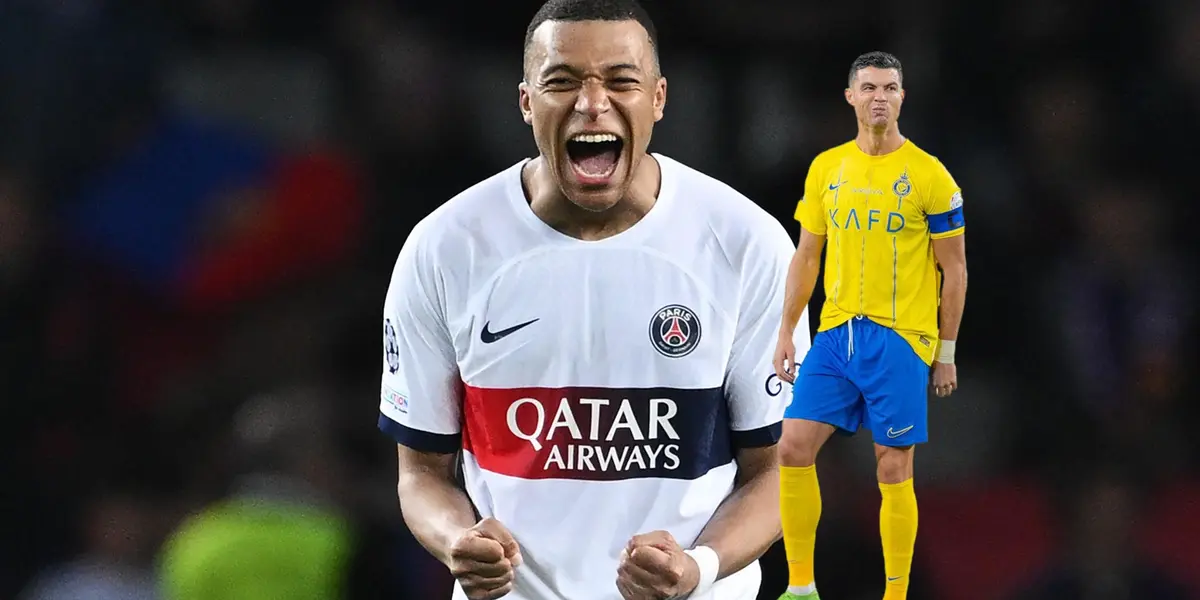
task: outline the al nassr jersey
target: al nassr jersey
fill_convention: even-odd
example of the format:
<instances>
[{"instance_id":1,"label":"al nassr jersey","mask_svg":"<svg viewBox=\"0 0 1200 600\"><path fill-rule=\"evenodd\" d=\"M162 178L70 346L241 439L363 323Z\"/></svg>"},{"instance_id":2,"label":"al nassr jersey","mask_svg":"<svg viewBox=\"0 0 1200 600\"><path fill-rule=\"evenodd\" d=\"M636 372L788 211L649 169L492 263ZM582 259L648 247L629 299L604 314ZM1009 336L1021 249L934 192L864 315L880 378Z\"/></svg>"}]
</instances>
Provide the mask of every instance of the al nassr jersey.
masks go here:
<instances>
[{"instance_id":1,"label":"al nassr jersey","mask_svg":"<svg viewBox=\"0 0 1200 600\"><path fill-rule=\"evenodd\" d=\"M581 241L555 231L534 215L522 191L520 163L471 188L435 211L414 229L398 257L385 304L381 427L401 444L425 451L463 452L467 492L481 515L496 518L512 531L524 554L510 600L609 600L619 597L615 582L620 552L634 535L664 529L689 548L735 484L737 449L775 444L790 391L773 373L771 361L781 317L786 273L795 246L778 221L729 187L657 153L663 181L657 202L641 221L622 233L600 241ZM717 583L707 600L750 600L756 596L761 577L757 563ZM809 335L803 318L796 338L806 352Z\"/></svg>"},{"instance_id":2,"label":"al nassr jersey","mask_svg":"<svg viewBox=\"0 0 1200 600\"><path fill-rule=\"evenodd\" d=\"M798 204L795 217L806 231L826 236L825 285L826 299L821 314L820 331L831 329L856 316L864 316L901 334L926 363L931 363L937 351L940 277L931 241L963 234L965 230L961 189L941 162L908 140L899 149L882 156L867 155L852 141L826 151L814 158L807 175L803 199Z\"/></svg>"}]
</instances>

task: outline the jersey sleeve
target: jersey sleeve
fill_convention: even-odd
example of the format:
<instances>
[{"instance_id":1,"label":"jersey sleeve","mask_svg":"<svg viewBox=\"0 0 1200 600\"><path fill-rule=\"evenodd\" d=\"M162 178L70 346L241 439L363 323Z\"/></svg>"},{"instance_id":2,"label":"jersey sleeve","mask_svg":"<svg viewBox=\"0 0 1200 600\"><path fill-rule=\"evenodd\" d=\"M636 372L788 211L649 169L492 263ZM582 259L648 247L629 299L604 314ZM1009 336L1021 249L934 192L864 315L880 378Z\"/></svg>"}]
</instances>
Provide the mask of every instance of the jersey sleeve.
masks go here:
<instances>
[{"instance_id":1,"label":"jersey sleeve","mask_svg":"<svg viewBox=\"0 0 1200 600\"><path fill-rule=\"evenodd\" d=\"M928 197L926 212L926 217L931 239L937 239L947 238L963 234L965 230L965 224L961 189L944 165L938 160L935 170Z\"/></svg>"},{"instance_id":2,"label":"jersey sleeve","mask_svg":"<svg viewBox=\"0 0 1200 600\"><path fill-rule=\"evenodd\" d=\"M804 195L797 204L794 217L806 231L819 235L825 235L826 231L825 217L821 197L821 182L818 171L818 161L814 160L810 166L806 179L804 190Z\"/></svg>"},{"instance_id":3,"label":"jersey sleeve","mask_svg":"<svg viewBox=\"0 0 1200 600\"><path fill-rule=\"evenodd\" d=\"M383 360L379 428L402 445L425 452L455 453L460 447L462 389L455 354L443 314L436 269L418 233L414 231L401 251L395 267L384 304L383 327Z\"/></svg>"},{"instance_id":4,"label":"jersey sleeve","mask_svg":"<svg viewBox=\"0 0 1200 600\"><path fill-rule=\"evenodd\" d=\"M764 231L765 239L759 240L760 250L746 260L747 272L743 277L741 301L737 316L737 324L725 381L725 394L729 408L732 437L735 447L742 448L774 445L781 436L783 415L790 391L773 372L772 361L782 314L788 266L795 249L791 239L779 223L772 221L773 227Z\"/></svg>"}]
</instances>

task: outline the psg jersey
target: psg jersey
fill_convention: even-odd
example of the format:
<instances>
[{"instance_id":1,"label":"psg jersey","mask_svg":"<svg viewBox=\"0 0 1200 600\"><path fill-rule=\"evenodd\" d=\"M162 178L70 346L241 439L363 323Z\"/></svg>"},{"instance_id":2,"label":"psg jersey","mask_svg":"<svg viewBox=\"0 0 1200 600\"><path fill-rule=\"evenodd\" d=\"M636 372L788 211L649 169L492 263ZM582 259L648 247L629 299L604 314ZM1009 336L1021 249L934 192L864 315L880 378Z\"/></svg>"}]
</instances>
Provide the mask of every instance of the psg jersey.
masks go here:
<instances>
[{"instance_id":1,"label":"psg jersey","mask_svg":"<svg viewBox=\"0 0 1200 600\"><path fill-rule=\"evenodd\" d=\"M779 222L729 186L657 153L663 176L658 201L635 226L601 241L582 241L554 231L532 212L521 187L523 161L461 193L423 220L404 243L394 270L384 308L384 351L380 427L400 444L423 451L463 454L466 490L480 514L503 522L520 544L524 563L517 570L512 600L611 600L619 597L615 582L620 553L634 535L665 529L687 549L734 487L737 449L775 444L791 390L774 375L771 363L782 312L786 274L795 246ZM706 597L715 600L754 599L762 576L756 563L718 582ZM807 316L797 326L798 356L808 351Z\"/></svg>"}]
</instances>

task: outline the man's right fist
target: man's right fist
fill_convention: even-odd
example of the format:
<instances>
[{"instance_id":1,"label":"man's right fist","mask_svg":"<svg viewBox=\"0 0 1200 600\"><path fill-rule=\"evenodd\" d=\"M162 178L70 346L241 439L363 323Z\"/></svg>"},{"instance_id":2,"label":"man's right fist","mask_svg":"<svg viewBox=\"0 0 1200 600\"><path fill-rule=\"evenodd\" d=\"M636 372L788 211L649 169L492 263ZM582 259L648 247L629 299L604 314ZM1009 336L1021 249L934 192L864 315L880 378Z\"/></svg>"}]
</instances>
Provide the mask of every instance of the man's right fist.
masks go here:
<instances>
[{"instance_id":1,"label":"man's right fist","mask_svg":"<svg viewBox=\"0 0 1200 600\"><path fill-rule=\"evenodd\" d=\"M513 589L514 570L522 561L518 544L504 525L492 518L485 518L462 535L450 548L450 570L470 600L493 600L503 597Z\"/></svg>"}]
</instances>

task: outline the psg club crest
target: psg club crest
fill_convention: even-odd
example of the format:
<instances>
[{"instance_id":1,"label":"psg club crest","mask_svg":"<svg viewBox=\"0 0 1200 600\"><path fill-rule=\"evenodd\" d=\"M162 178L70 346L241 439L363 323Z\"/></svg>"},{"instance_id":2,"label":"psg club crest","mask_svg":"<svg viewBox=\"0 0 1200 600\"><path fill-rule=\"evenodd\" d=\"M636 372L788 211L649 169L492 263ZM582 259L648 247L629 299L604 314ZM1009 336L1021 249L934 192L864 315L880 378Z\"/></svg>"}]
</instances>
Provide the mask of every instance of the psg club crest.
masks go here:
<instances>
[{"instance_id":1,"label":"psg club crest","mask_svg":"<svg viewBox=\"0 0 1200 600\"><path fill-rule=\"evenodd\" d=\"M684 306L675 304L666 306L656 311L649 324L649 336L652 344L659 353L669 358L681 358L691 353L697 346L701 338L701 325L694 312Z\"/></svg>"},{"instance_id":2,"label":"psg club crest","mask_svg":"<svg viewBox=\"0 0 1200 600\"><path fill-rule=\"evenodd\" d=\"M395 330L389 319L385 319L384 334L384 348L387 366L390 373L394 374L398 371L399 365L399 350Z\"/></svg>"}]
</instances>

